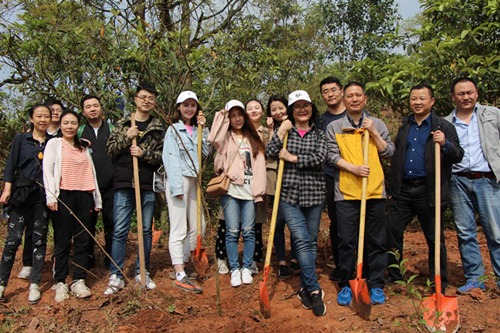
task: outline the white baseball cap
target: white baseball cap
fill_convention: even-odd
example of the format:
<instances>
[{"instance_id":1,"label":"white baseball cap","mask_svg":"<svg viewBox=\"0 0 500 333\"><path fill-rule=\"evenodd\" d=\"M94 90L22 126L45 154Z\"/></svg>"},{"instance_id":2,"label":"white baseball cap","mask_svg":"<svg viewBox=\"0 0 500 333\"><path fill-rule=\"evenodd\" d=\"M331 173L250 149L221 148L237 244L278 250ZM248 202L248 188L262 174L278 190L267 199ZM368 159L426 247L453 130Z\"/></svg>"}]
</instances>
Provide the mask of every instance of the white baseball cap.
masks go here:
<instances>
[{"instance_id":1,"label":"white baseball cap","mask_svg":"<svg viewBox=\"0 0 500 333\"><path fill-rule=\"evenodd\" d=\"M233 108L235 107L239 107L244 110L245 110L245 108L242 102L237 100L230 100L225 106L225 110L229 111Z\"/></svg>"},{"instance_id":2,"label":"white baseball cap","mask_svg":"<svg viewBox=\"0 0 500 333\"><path fill-rule=\"evenodd\" d=\"M298 90L289 94L288 102L288 106L290 106L296 102L300 100L302 100L307 101L311 103L311 100L308 93L306 91L302 90Z\"/></svg>"},{"instance_id":3,"label":"white baseball cap","mask_svg":"<svg viewBox=\"0 0 500 333\"><path fill-rule=\"evenodd\" d=\"M196 94L194 92L190 91L184 91L180 93L177 99L176 104L178 104L182 103L188 99L194 99L198 104L198 99Z\"/></svg>"}]
</instances>

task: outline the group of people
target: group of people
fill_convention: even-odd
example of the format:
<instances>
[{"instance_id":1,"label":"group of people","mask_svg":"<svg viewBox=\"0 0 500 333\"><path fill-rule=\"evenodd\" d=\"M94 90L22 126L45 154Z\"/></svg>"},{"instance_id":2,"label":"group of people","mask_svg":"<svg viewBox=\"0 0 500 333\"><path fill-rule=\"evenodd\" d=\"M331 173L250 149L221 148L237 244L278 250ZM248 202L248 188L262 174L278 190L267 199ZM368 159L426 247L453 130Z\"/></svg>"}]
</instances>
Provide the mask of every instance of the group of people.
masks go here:
<instances>
[{"instance_id":1,"label":"group of people","mask_svg":"<svg viewBox=\"0 0 500 333\"><path fill-rule=\"evenodd\" d=\"M299 300L318 317L325 314L324 294L316 274L317 245L322 212L326 204L330 223L330 237L335 268L329 277L341 287L336 300L342 307L351 304L353 295L349 285L355 270L363 178L367 178L366 195L365 270L372 304L384 304L384 285L403 279L399 266L402 260L404 231L411 220L417 216L429 247L429 279L434 280L435 147L439 144L441 163L441 206L452 204L466 283L456 290L465 294L476 288L484 289L484 267L477 239L475 214L477 214L487 240L495 276L500 279L500 109L477 104L478 94L475 81L467 77L458 78L452 83L451 96L456 108L444 119L435 115L432 109L435 100L432 87L426 84L415 85L410 91L410 115L404 118L393 143L386 124L366 111L367 96L363 84L349 81L344 87L338 78L329 77L321 81L319 89L327 109L322 115L306 91L298 90L286 95L272 95L267 104L267 118L262 103L254 98L245 104L232 99L217 113L209 130L197 96L193 91L183 91L178 96L171 126L165 131L162 122L152 116L158 92L151 84L143 83L137 88L135 98L135 120L125 115L114 126L103 120L100 99L96 96L85 96L80 104L87 124L82 126L77 112L64 110L61 103L35 105L30 110L31 131L17 134L13 141L4 176L5 186L0 202L9 205L9 225L0 267L0 298L3 294L25 229L25 246L20 277L31 279L28 301L35 304L41 297L40 288L49 219L53 221L55 247L53 261L55 300L61 302L69 297L67 280L70 246L73 239L73 280L70 285L71 292L78 298L90 297L91 293L85 282L87 272L93 262L94 235L98 211L102 212L110 278L105 294L114 294L125 286L123 272L128 234L135 203L135 187L140 186L146 270L146 289L156 288L149 271L155 198L153 175L163 163L166 175L165 191L170 221L169 250L174 271L171 275L173 286L194 293L203 292L188 264L197 242L197 214L202 211L196 194L200 169L198 141L204 156L216 149L214 171L216 175L226 175L230 182L227 193L220 196L219 226L215 247L218 269L221 274L230 274L231 287L253 283L263 251L262 226L268 220L267 203L274 200L278 159L285 161L274 244L278 261L278 277L284 279L300 273ZM445 239L441 233L441 268L443 293L448 283ZM290 265L286 260L284 225L291 234ZM133 158L138 158L139 184L133 182ZM381 159L391 159L387 182ZM242 265L239 261L238 245L240 233L243 239ZM365 133L369 135L368 151L362 144ZM141 282L138 257L135 280ZM201 234L206 226L203 215Z\"/></svg>"}]
</instances>

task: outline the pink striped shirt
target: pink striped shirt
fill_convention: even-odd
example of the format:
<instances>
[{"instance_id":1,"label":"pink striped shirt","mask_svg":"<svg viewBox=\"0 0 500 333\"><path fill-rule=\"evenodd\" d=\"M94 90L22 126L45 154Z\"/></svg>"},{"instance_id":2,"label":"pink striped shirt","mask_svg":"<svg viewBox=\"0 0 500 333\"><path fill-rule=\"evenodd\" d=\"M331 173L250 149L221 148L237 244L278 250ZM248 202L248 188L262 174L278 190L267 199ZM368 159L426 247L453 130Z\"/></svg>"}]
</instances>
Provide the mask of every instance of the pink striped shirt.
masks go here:
<instances>
[{"instance_id":1,"label":"pink striped shirt","mask_svg":"<svg viewBox=\"0 0 500 333\"><path fill-rule=\"evenodd\" d=\"M64 140L62 140L62 161L61 180L60 189L72 191L94 191L95 189L92 166L90 158L85 149L82 151L72 146Z\"/></svg>"}]
</instances>

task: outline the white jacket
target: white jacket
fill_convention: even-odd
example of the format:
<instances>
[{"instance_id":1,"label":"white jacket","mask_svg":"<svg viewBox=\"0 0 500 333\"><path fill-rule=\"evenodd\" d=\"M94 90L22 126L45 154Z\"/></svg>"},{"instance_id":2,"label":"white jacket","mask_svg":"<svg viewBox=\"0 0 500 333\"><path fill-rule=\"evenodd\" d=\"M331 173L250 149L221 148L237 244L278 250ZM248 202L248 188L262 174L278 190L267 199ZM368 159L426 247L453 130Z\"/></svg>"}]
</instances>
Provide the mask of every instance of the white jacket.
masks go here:
<instances>
[{"instance_id":1,"label":"white jacket","mask_svg":"<svg viewBox=\"0 0 500 333\"><path fill-rule=\"evenodd\" d=\"M57 202L57 197L59 197L60 192L60 188L62 168L62 142L63 138L54 138L48 142L44 151L43 168L44 183L46 194L46 200L47 204L53 203ZM87 148L86 152L91 162L95 187L95 190L92 192L94 201L95 208L102 209L102 202L92 158Z\"/></svg>"}]
</instances>

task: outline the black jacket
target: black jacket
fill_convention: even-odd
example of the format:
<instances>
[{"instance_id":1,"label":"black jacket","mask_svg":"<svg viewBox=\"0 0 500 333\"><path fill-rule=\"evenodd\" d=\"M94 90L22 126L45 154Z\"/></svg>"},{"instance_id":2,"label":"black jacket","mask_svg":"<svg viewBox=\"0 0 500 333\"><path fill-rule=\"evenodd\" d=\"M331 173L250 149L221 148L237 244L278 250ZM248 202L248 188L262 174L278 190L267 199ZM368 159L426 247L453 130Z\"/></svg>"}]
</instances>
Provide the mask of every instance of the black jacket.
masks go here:
<instances>
[{"instance_id":1,"label":"black jacket","mask_svg":"<svg viewBox=\"0 0 500 333\"><path fill-rule=\"evenodd\" d=\"M451 177L453 163L458 163L463 159L464 152L460 145L458 136L455 127L447 121L438 117L432 111L431 116L431 132L441 130L450 144L449 151L445 154L441 148L441 206L449 204L450 202L449 193L449 185ZM410 126L410 116L403 118L402 124L399 128L395 141L395 153L392 158L389 178L388 181L388 195L396 200L399 195L402 187L407 147L407 142ZM434 208L435 202L435 147L432 134L430 134L426 141L425 150L425 161L426 179L430 206Z\"/></svg>"}]
</instances>

